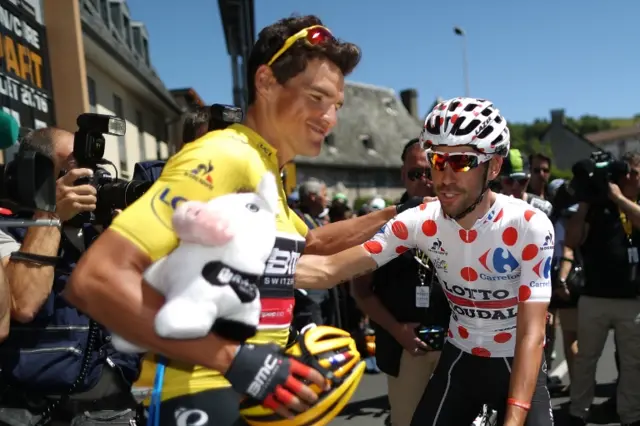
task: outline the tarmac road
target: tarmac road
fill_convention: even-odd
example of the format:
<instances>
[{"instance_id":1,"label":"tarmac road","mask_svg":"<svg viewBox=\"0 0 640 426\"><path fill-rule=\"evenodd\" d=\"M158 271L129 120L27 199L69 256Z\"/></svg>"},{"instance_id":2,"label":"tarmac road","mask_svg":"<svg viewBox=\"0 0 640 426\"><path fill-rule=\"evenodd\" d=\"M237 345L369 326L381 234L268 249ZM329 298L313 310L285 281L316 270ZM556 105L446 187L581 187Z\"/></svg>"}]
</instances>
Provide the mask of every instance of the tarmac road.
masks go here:
<instances>
[{"instance_id":1,"label":"tarmac road","mask_svg":"<svg viewBox=\"0 0 640 426\"><path fill-rule=\"evenodd\" d=\"M382 374L379 375L365 375L350 403L345 408L341 414L330 424L334 426L376 426L389 425L388 401L386 395L386 377ZM593 409L589 425L619 425L617 418L613 417L600 405L612 396L615 390L614 383L617 377L617 372L614 361L614 353L613 332L610 335L599 363L596 378L597 383L595 405ZM561 426L565 423L568 407L568 393L553 396L554 416L556 426ZM564 360L561 339L560 335L555 344L557 357L551 369L551 375L557 375L563 378L563 382L568 384L567 369Z\"/></svg>"}]
</instances>

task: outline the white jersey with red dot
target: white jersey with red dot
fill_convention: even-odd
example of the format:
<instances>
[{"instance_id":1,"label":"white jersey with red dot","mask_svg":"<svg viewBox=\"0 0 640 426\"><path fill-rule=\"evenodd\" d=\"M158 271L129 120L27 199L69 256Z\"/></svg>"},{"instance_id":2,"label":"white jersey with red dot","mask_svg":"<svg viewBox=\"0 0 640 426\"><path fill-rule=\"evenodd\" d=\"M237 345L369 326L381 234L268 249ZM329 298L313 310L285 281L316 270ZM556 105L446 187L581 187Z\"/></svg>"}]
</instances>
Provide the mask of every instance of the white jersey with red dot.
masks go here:
<instances>
[{"instance_id":1,"label":"white jersey with red dot","mask_svg":"<svg viewBox=\"0 0 640 426\"><path fill-rule=\"evenodd\" d=\"M519 302L549 302L551 295L550 275L554 245L554 228L545 214L521 200L498 194L489 212L468 231L442 213L440 202L431 202L404 212L388 223L369 241L363 245L380 267L405 251L416 248L427 254L435 268L440 282L452 308L448 340L462 350L475 355L489 357L514 357L516 320Z\"/></svg>"}]
</instances>

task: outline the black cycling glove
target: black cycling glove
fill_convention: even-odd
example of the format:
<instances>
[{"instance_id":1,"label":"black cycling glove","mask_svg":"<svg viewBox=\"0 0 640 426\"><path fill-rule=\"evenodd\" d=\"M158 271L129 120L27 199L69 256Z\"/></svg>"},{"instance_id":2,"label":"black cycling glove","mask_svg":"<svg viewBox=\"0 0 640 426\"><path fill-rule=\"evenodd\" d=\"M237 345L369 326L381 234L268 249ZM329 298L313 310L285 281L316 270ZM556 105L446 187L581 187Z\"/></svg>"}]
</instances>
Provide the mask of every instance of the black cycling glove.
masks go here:
<instances>
[{"instance_id":1,"label":"black cycling glove","mask_svg":"<svg viewBox=\"0 0 640 426\"><path fill-rule=\"evenodd\" d=\"M416 207L424 203L424 198L422 197L409 197L404 203L400 203L396 205L396 211L398 215L406 210Z\"/></svg>"},{"instance_id":2,"label":"black cycling glove","mask_svg":"<svg viewBox=\"0 0 640 426\"><path fill-rule=\"evenodd\" d=\"M303 387L303 380L308 379L312 368L295 359L284 354L283 349L274 344L260 345L245 343L239 349L231 365L225 375L235 391L261 402L263 406L275 410L282 406L287 406L292 402Z\"/></svg>"}]
</instances>

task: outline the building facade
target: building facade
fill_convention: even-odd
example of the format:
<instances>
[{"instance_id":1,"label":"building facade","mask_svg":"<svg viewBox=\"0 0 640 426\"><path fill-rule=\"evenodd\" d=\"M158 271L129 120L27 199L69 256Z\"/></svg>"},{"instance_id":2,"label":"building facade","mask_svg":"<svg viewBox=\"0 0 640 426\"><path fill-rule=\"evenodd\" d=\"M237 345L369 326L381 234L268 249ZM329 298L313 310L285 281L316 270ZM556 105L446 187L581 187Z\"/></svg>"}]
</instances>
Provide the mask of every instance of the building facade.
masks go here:
<instances>
[{"instance_id":1,"label":"building facade","mask_svg":"<svg viewBox=\"0 0 640 426\"><path fill-rule=\"evenodd\" d=\"M126 136L106 136L105 158L113 163L120 178L130 178L135 162L153 159L166 159L173 150L172 145L179 143L183 110L159 78L153 67L149 53L149 35L144 24L132 17L125 0L30 0L38 6L39 19L43 29L40 54L43 58L43 93L49 97L50 114L43 119L36 96L34 118L20 121L21 126L32 128L54 125L72 132L76 130L76 118L80 113L90 112L118 116L126 120ZM16 13L23 0L0 0L0 6ZM24 84L34 81L18 77ZM26 14L22 10L20 16L24 21Z\"/></svg>"},{"instance_id":2,"label":"building facade","mask_svg":"<svg viewBox=\"0 0 640 426\"><path fill-rule=\"evenodd\" d=\"M154 159L167 159L171 150L170 145L177 143L182 110L157 75L152 65L149 53L149 36L144 24L133 18L125 0L79 0L86 71L87 98L90 111L101 114L115 115L127 121L127 131L125 136L108 136L105 157L116 165L120 176L129 178L136 162Z\"/></svg>"},{"instance_id":3,"label":"building facade","mask_svg":"<svg viewBox=\"0 0 640 426\"><path fill-rule=\"evenodd\" d=\"M635 124L637 125L621 128L608 130L586 134L584 137L590 141L601 149L609 152L618 158L628 152L635 151L640 151L640 124Z\"/></svg>"},{"instance_id":4,"label":"building facade","mask_svg":"<svg viewBox=\"0 0 640 426\"><path fill-rule=\"evenodd\" d=\"M340 192L344 193L352 200L380 196L390 200L398 200L404 191L401 176L401 155L404 145L411 139L419 136L422 126L417 114L417 92L411 89L401 92L399 97L392 89L359 83L347 82L345 86L345 103L338 113L338 123L332 132L326 139L320 157L298 157L294 159L296 182L300 183L311 177L323 180L331 193Z\"/></svg>"}]
</instances>

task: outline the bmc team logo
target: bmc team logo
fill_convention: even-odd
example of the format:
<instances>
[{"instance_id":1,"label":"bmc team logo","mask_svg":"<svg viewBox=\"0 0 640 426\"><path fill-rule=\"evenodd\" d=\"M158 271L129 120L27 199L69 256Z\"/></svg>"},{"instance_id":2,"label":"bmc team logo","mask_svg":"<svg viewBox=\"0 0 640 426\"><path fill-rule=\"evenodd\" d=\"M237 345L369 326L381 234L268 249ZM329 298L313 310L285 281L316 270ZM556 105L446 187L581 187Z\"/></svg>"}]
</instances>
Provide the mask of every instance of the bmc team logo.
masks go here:
<instances>
[{"instance_id":1,"label":"bmc team logo","mask_svg":"<svg viewBox=\"0 0 640 426\"><path fill-rule=\"evenodd\" d=\"M210 161L208 164L202 163L199 164L193 169L188 172L185 172L185 176L203 185L209 189L213 189L213 180L211 174L214 168Z\"/></svg>"},{"instance_id":2,"label":"bmc team logo","mask_svg":"<svg viewBox=\"0 0 640 426\"><path fill-rule=\"evenodd\" d=\"M488 273L492 273L492 275L480 273L480 278L485 280L492 281L514 280L520 277L520 272L516 270L520 267L519 263L509 250L498 247L500 248L490 249L481 255L478 260Z\"/></svg>"},{"instance_id":3,"label":"bmc team logo","mask_svg":"<svg viewBox=\"0 0 640 426\"><path fill-rule=\"evenodd\" d=\"M431 248L428 249L429 252L440 255L444 255L444 256L448 255L448 253L444 248L442 242L439 238L436 238L436 239L432 244Z\"/></svg>"},{"instance_id":4,"label":"bmc team logo","mask_svg":"<svg viewBox=\"0 0 640 426\"><path fill-rule=\"evenodd\" d=\"M539 277L544 279L548 279L550 278L552 263L552 259L550 255L544 259L540 260L533 268L533 272Z\"/></svg>"},{"instance_id":5,"label":"bmc team logo","mask_svg":"<svg viewBox=\"0 0 640 426\"><path fill-rule=\"evenodd\" d=\"M175 209L183 202L188 200L185 197L176 193L170 186L166 186L157 191L153 196L151 200L151 209L158 220L167 228L173 230L172 221L172 216Z\"/></svg>"}]
</instances>

